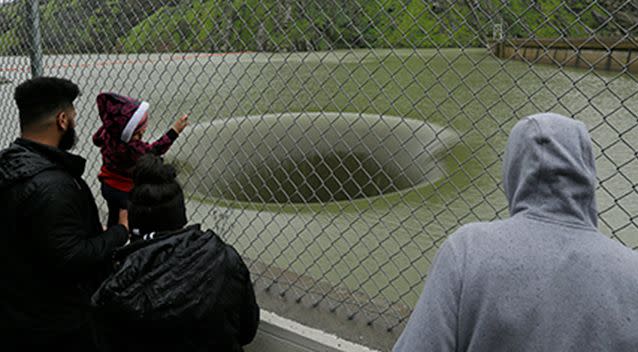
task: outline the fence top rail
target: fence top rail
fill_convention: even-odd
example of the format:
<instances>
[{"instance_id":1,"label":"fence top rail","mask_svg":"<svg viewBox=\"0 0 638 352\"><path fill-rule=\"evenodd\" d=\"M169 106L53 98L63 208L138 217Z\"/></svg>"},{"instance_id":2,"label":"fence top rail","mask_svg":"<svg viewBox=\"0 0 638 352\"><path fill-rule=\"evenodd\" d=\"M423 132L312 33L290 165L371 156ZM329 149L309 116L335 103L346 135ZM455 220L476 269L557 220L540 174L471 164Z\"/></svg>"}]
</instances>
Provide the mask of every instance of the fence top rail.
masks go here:
<instances>
[{"instance_id":1,"label":"fence top rail","mask_svg":"<svg viewBox=\"0 0 638 352\"><path fill-rule=\"evenodd\" d=\"M638 38L614 37L601 37L575 38L566 37L562 38L507 38L499 42L493 42L493 44L500 44L522 48L532 48L555 49L563 48L576 49L580 49L625 50L638 50Z\"/></svg>"}]
</instances>

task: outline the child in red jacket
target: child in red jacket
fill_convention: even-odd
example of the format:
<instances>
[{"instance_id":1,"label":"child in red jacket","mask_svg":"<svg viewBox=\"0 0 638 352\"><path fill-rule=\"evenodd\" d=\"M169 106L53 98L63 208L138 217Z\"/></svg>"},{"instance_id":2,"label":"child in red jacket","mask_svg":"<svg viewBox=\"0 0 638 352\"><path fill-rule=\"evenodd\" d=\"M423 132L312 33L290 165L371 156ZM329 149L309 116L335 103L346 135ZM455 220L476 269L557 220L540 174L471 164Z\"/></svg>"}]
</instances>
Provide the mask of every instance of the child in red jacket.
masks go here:
<instances>
[{"instance_id":1,"label":"child in red jacket","mask_svg":"<svg viewBox=\"0 0 638 352\"><path fill-rule=\"evenodd\" d=\"M102 155L103 165L98 176L101 183L101 192L107 202L108 210L108 227L120 222L127 223L127 204L129 194L133 187L132 170L138 159L143 155L150 153L157 155L162 155L166 153L178 136L188 124L188 115L184 115L175 122L171 129L155 142L151 144L142 141L142 137L148 126L148 115L149 103L113 93L100 93L97 98L98 111L103 124L93 136L93 143L99 147Z\"/></svg>"}]
</instances>

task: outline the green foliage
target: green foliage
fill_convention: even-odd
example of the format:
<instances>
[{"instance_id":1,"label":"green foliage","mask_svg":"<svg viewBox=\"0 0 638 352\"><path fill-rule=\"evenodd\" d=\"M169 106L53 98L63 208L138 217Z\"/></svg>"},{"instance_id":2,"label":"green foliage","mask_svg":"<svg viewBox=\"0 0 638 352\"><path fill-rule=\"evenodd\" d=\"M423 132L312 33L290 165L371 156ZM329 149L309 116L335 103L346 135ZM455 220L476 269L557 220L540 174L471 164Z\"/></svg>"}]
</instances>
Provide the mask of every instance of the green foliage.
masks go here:
<instances>
[{"instance_id":1,"label":"green foliage","mask_svg":"<svg viewBox=\"0 0 638 352\"><path fill-rule=\"evenodd\" d=\"M547 0L541 1L511 0L508 7L498 10L503 18L506 32L509 37L528 38L528 37L537 38L574 37L583 37L591 35L598 26L597 21L593 15L597 7L587 6L586 2L570 2L570 6L563 0ZM611 29L604 26L597 31L599 35L609 35L614 34Z\"/></svg>"},{"instance_id":2,"label":"green foliage","mask_svg":"<svg viewBox=\"0 0 638 352\"><path fill-rule=\"evenodd\" d=\"M506 36L543 38L560 36L581 37L594 33L601 36L624 34L623 28L611 28L621 20L607 21L609 14L600 8L583 2L563 0L490 0L486 1L462 0L375 0L154 0L137 1L117 0L41 0L41 16L44 51L49 53L204 51L279 51L324 50L345 48L418 47L469 47L484 46L491 37L493 24L501 22ZM17 54L26 46L27 40L23 4L0 5L0 53ZM623 18L638 15L616 12Z\"/></svg>"},{"instance_id":3,"label":"green foliage","mask_svg":"<svg viewBox=\"0 0 638 352\"><path fill-rule=\"evenodd\" d=\"M23 44L27 34L25 26L25 20L23 15L26 11L24 4L16 3L9 4L6 4L0 7L0 53L3 53L13 55L19 55L23 54Z\"/></svg>"}]
</instances>

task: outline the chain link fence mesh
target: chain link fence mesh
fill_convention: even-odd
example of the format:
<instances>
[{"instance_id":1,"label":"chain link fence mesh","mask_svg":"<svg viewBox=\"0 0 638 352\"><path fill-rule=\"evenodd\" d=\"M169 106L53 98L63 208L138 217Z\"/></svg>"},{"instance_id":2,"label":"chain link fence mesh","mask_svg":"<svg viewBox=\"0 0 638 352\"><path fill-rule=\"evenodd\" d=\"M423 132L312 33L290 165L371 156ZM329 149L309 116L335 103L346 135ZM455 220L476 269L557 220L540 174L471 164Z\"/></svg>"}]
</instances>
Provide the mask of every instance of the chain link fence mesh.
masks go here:
<instances>
[{"instance_id":1,"label":"chain link fence mesh","mask_svg":"<svg viewBox=\"0 0 638 352\"><path fill-rule=\"evenodd\" d=\"M190 220L214 229L243 253L250 266L263 306L343 336L372 336L367 343L387 350L396 339L417 298L435 252L446 236L463 223L507 217L507 208L500 184L501 159L509 130L522 116L543 111L554 111L586 122L596 147L599 187L597 191L602 232L632 248L638 248L637 76L638 4L633 0L562 1L558 0L371 1L353 0L39 0L44 74L72 78L84 91L78 101L80 142L76 151L89 159L86 176L98 196L99 152L89 141L99 122L94 100L100 91L114 91L150 101L152 120L148 138L161 135L182 112L189 112L193 123L166 156L180 168L180 179L187 193ZM18 133L17 113L11 97L15 86L31 76L29 55L34 51L33 32L27 10L34 0L0 1L0 82L3 142L6 146ZM385 333L364 333L378 327Z\"/></svg>"}]
</instances>

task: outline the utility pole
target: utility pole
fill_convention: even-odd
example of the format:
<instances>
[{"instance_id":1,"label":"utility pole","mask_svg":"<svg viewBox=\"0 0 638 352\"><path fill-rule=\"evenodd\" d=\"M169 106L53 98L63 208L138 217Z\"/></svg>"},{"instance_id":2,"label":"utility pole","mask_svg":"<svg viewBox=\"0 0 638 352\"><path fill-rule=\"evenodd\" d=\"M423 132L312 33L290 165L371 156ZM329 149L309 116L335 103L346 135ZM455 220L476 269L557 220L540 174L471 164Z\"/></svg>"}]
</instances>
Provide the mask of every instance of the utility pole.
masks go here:
<instances>
[{"instance_id":1,"label":"utility pole","mask_svg":"<svg viewBox=\"0 0 638 352\"><path fill-rule=\"evenodd\" d=\"M43 65L42 42L40 27L40 21L39 0L29 0L27 5L27 17L29 37L29 48L31 64L31 72L33 77L38 77L43 75Z\"/></svg>"}]
</instances>

